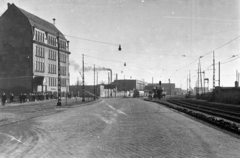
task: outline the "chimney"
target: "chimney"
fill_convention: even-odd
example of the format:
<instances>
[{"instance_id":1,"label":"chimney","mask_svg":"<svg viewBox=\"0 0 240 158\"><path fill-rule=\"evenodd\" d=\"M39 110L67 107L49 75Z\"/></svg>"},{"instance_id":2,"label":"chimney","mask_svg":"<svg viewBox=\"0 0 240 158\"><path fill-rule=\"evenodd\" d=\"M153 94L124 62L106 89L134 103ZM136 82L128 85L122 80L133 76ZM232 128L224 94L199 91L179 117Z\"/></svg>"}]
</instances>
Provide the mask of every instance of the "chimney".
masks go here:
<instances>
[{"instance_id":1,"label":"chimney","mask_svg":"<svg viewBox=\"0 0 240 158\"><path fill-rule=\"evenodd\" d=\"M11 5L10 3L7 3L8 7L9 9Z\"/></svg>"},{"instance_id":2,"label":"chimney","mask_svg":"<svg viewBox=\"0 0 240 158\"><path fill-rule=\"evenodd\" d=\"M239 86L237 81L235 81L235 88L239 88L237 87Z\"/></svg>"},{"instance_id":3,"label":"chimney","mask_svg":"<svg viewBox=\"0 0 240 158\"><path fill-rule=\"evenodd\" d=\"M53 25L55 25L55 23L56 19L54 17L53 19Z\"/></svg>"}]
</instances>

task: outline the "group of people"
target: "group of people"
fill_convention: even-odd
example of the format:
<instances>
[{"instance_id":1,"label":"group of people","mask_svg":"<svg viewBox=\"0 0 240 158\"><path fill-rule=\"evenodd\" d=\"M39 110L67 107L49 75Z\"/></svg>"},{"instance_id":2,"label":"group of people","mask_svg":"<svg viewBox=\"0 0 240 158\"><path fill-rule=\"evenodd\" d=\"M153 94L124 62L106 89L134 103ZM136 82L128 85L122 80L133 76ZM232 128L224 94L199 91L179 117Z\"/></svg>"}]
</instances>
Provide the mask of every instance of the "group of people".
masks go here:
<instances>
[{"instance_id":1,"label":"group of people","mask_svg":"<svg viewBox=\"0 0 240 158\"><path fill-rule=\"evenodd\" d=\"M5 93L3 93L1 97L1 100L3 107L7 101L7 97ZM13 93L10 93L10 103L12 103L14 99L14 97Z\"/></svg>"},{"instance_id":2,"label":"group of people","mask_svg":"<svg viewBox=\"0 0 240 158\"><path fill-rule=\"evenodd\" d=\"M19 98L19 102L22 103L29 101L36 101L45 100L54 99L54 97L53 93L31 93L28 95L25 93L21 93L18 98ZM8 99L7 98L6 94L4 92L1 97L1 101L3 106L5 105ZM14 101L14 94L12 93L9 94L9 99L10 103L13 103Z\"/></svg>"}]
</instances>

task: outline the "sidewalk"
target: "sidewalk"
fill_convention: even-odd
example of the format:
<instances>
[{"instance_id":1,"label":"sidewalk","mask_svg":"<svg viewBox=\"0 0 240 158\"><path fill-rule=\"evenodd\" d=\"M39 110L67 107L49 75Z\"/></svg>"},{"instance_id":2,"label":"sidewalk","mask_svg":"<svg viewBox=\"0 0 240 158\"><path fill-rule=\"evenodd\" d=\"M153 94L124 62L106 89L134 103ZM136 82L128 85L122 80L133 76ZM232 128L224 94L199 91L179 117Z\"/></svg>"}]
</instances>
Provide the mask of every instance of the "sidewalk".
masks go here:
<instances>
[{"instance_id":1,"label":"sidewalk","mask_svg":"<svg viewBox=\"0 0 240 158\"><path fill-rule=\"evenodd\" d=\"M90 100L86 100L86 102L82 102L81 98L73 98L69 99L68 97L67 102L67 107L66 104L66 100L62 98L62 106L57 106L57 99L32 102L21 103L5 104L5 106L0 105L0 126L12 123L14 123L28 119L38 117L45 115L51 114L65 110L68 108L77 106L82 105L82 106L86 105L90 103L94 103L96 101Z\"/></svg>"}]
</instances>

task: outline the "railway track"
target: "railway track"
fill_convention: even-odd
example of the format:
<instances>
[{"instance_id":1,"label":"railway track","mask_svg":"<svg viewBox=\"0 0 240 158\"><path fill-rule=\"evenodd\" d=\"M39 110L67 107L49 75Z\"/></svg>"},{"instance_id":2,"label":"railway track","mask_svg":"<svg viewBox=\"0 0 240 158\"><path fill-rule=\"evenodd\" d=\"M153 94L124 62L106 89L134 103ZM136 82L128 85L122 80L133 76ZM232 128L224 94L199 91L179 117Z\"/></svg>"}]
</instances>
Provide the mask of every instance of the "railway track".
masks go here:
<instances>
[{"instance_id":1,"label":"railway track","mask_svg":"<svg viewBox=\"0 0 240 158\"><path fill-rule=\"evenodd\" d=\"M198 103L190 101L189 102L182 100L169 100L167 101L178 106L196 111L197 111L215 116L229 120L233 121L237 123L240 123L240 107L236 105L229 105L217 104L213 104L197 102Z\"/></svg>"}]
</instances>

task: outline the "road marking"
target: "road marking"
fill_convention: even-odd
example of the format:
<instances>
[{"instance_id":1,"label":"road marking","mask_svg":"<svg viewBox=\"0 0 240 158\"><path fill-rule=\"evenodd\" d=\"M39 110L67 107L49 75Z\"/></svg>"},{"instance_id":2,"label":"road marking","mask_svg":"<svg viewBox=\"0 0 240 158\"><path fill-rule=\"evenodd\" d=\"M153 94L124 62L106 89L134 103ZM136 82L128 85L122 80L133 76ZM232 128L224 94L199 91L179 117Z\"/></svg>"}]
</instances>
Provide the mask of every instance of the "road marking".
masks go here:
<instances>
[{"instance_id":1,"label":"road marking","mask_svg":"<svg viewBox=\"0 0 240 158\"><path fill-rule=\"evenodd\" d=\"M109 107L115 111L116 111L121 114L123 114L127 116L127 114L122 111L115 108L108 104L107 104Z\"/></svg>"},{"instance_id":2,"label":"road marking","mask_svg":"<svg viewBox=\"0 0 240 158\"><path fill-rule=\"evenodd\" d=\"M11 138L11 142L12 140L16 140L16 141L21 143L24 144L22 141L11 135L6 133L2 133L0 134L6 135ZM26 144L25 143L25 145L26 145Z\"/></svg>"}]
</instances>

